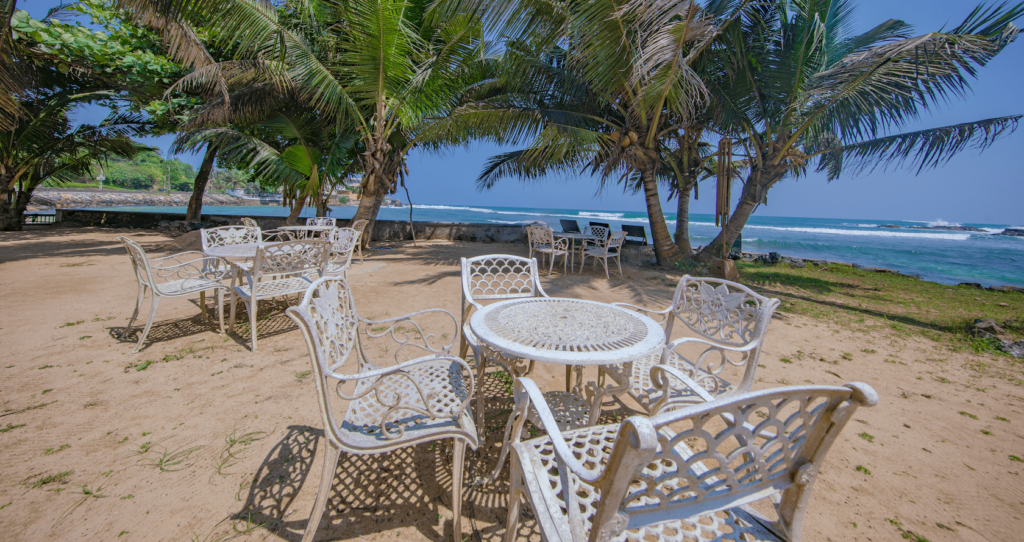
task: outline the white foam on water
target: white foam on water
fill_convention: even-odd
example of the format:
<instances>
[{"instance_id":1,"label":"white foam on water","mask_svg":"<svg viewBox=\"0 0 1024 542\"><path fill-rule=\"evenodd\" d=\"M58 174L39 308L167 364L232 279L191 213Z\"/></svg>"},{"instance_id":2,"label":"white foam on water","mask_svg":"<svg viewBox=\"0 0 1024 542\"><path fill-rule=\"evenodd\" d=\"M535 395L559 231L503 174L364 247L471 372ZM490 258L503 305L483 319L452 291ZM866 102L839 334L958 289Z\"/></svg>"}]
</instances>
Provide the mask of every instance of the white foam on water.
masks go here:
<instances>
[{"instance_id":1,"label":"white foam on water","mask_svg":"<svg viewBox=\"0 0 1024 542\"><path fill-rule=\"evenodd\" d=\"M427 209L450 210L455 210L470 211L488 213L493 213L497 212L490 209L464 206L428 205L430 204L415 204L413 208Z\"/></svg>"},{"instance_id":2,"label":"white foam on water","mask_svg":"<svg viewBox=\"0 0 1024 542\"><path fill-rule=\"evenodd\" d=\"M588 218L598 218L612 220L623 220L624 213L591 212L580 211L578 214L579 217Z\"/></svg>"},{"instance_id":3,"label":"white foam on water","mask_svg":"<svg viewBox=\"0 0 1024 542\"><path fill-rule=\"evenodd\" d=\"M959 223L951 223L946 221L942 219L937 219L934 221L932 221L925 223L929 226L935 227L940 226L963 226Z\"/></svg>"},{"instance_id":4,"label":"white foam on water","mask_svg":"<svg viewBox=\"0 0 1024 542\"><path fill-rule=\"evenodd\" d=\"M744 229L766 229L780 231L790 231L808 233L840 235L855 236L869 236L903 238L923 238L930 239L961 240L966 240L971 237L971 233L939 233L905 232L886 230L875 231L859 230L849 230L830 228L783 227L764 226L752 225L746 225Z\"/></svg>"}]
</instances>

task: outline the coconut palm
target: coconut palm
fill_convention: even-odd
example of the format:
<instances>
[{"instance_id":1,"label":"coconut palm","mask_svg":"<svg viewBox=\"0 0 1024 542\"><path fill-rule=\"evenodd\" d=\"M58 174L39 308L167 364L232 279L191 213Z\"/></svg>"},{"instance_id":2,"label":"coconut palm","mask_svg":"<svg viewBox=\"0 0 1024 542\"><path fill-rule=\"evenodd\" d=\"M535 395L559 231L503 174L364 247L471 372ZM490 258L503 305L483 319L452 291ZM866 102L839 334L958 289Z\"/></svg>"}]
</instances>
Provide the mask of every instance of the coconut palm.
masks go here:
<instances>
[{"instance_id":1,"label":"coconut palm","mask_svg":"<svg viewBox=\"0 0 1024 542\"><path fill-rule=\"evenodd\" d=\"M485 189L504 176L533 181L550 174L574 174L585 171L597 176L601 184L620 182L643 189L656 256L663 266L683 256L670 235L660 201L658 182L678 183L678 160L690 155L676 152L688 126L696 119L708 101L707 89L692 64L713 44L721 27L740 13L747 2L714 1L703 7L692 1L662 2L647 0L619 3L609 0L555 3L536 1L452 0L434 8L437 17L459 12L475 12L508 39L505 57L506 72L500 85L480 89L481 99L466 104L451 115L448 129L457 130L460 124L469 137L488 138L503 144L528 144L525 148L495 156L485 167L478 181Z\"/></svg>"},{"instance_id":2,"label":"coconut palm","mask_svg":"<svg viewBox=\"0 0 1024 542\"><path fill-rule=\"evenodd\" d=\"M421 124L433 117L442 117L456 104L460 92L479 76L478 64L488 62L489 56L479 24L469 16L456 16L432 23L424 20L425 0L355 0L344 2L325 0L294 0L279 7L257 0L121 0L127 4L150 6L167 18L194 22L217 21L217 31L211 39L234 53L232 59L197 70L182 79L182 88L206 86L223 77L233 89L244 89L248 96L240 107L229 110L269 111L263 101L278 99L283 92L291 92L303 106L317 110L321 122L339 124L338 132L356 132L365 150L360 156L363 195L355 219L369 219L365 239L370 239L377 211L386 194L395 192L405 173L405 157L418 141L417 134ZM197 123L210 121L200 113Z\"/></svg>"},{"instance_id":3,"label":"coconut palm","mask_svg":"<svg viewBox=\"0 0 1024 542\"><path fill-rule=\"evenodd\" d=\"M841 176L890 167L908 167L919 171L940 165L967 148L985 149L1018 126L1019 114L923 130L900 132L940 102L967 95L970 79L1019 34L1012 22L1024 14L1024 4L976 7L962 23L950 29L913 36L911 26L899 20L888 20L860 35L849 32L854 11L851 0L790 0L751 5L743 20L729 26L720 38L729 57L727 77L708 84L719 131L732 136L746 167L746 176L738 203L721 234L696 256L706 261L734 241L755 209L766 200L769 189L781 180L805 174L813 164L831 180Z\"/></svg>"}]
</instances>

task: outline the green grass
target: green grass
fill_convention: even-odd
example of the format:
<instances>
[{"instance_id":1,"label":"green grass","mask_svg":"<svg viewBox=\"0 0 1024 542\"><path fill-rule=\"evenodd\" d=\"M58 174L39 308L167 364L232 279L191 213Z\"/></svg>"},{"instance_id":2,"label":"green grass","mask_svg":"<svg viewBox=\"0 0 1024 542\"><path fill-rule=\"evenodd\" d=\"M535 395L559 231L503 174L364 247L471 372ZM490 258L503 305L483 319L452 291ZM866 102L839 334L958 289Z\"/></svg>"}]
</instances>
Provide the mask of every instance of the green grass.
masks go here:
<instances>
[{"instance_id":1,"label":"green grass","mask_svg":"<svg viewBox=\"0 0 1024 542\"><path fill-rule=\"evenodd\" d=\"M10 423L9 423L4 427L0 428L0 433L6 433L18 428L25 427L26 425L27 424L22 424L14 425Z\"/></svg>"},{"instance_id":2,"label":"green grass","mask_svg":"<svg viewBox=\"0 0 1024 542\"><path fill-rule=\"evenodd\" d=\"M62 472L53 474L40 475L35 477L31 477L22 484L30 488L37 489L53 484L64 484L68 483L68 478L75 472L72 470Z\"/></svg>"},{"instance_id":3,"label":"green grass","mask_svg":"<svg viewBox=\"0 0 1024 542\"><path fill-rule=\"evenodd\" d=\"M54 448L49 448L44 451L44 455L48 456L53 455L60 452L70 448L70 444L63 444L58 447Z\"/></svg>"},{"instance_id":4,"label":"green grass","mask_svg":"<svg viewBox=\"0 0 1024 542\"><path fill-rule=\"evenodd\" d=\"M972 419L977 420L978 416L965 411L959 411L959 414L963 416L968 417Z\"/></svg>"},{"instance_id":5,"label":"green grass","mask_svg":"<svg viewBox=\"0 0 1024 542\"><path fill-rule=\"evenodd\" d=\"M870 470L865 467L861 465L857 465L855 469L856 471L861 472L862 472L867 475L871 475L872 474Z\"/></svg>"},{"instance_id":6,"label":"green grass","mask_svg":"<svg viewBox=\"0 0 1024 542\"><path fill-rule=\"evenodd\" d=\"M870 443L873 443L875 437L865 432L861 432L858 436L862 439Z\"/></svg>"}]
</instances>

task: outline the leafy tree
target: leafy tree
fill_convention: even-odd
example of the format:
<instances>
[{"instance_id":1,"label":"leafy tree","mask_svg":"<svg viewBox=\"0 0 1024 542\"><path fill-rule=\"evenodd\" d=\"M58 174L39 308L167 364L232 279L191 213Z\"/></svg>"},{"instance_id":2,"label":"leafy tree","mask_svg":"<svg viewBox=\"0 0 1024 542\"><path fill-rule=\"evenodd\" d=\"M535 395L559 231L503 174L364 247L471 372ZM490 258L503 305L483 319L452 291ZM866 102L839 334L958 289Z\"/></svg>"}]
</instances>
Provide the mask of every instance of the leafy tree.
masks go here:
<instances>
[{"instance_id":1,"label":"leafy tree","mask_svg":"<svg viewBox=\"0 0 1024 542\"><path fill-rule=\"evenodd\" d=\"M858 36L850 32L855 3L850 0L791 0L753 4L741 22L731 25L721 39L729 57L727 76L711 87L719 131L732 136L747 171L739 201L721 234L696 256L705 261L732 244L755 209L767 201L767 191L782 179L804 175L813 166L832 180L843 174L856 174L894 167L914 168L917 172L946 163L951 157L968 148L984 149L1017 127L1020 114L916 131L901 132L938 103L967 96L970 79L1018 36L1018 29L1012 22L1024 15L1024 4L979 6L970 12L963 22L953 28L914 36L911 25L891 19Z\"/></svg>"}]
</instances>

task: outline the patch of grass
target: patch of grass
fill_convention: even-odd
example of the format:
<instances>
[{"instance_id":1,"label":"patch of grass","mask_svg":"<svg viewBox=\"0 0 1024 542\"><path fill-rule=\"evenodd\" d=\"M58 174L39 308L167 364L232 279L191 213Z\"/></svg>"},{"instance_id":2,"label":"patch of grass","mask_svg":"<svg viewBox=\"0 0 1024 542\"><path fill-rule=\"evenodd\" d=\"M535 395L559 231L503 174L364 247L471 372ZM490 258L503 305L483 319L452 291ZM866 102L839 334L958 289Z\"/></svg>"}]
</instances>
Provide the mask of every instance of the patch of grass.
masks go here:
<instances>
[{"instance_id":1,"label":"patch of grass","mask_svg":"<svg viewBox=\"0 0 1024 542\"><path fill-rule=\"evenodd\" d=\"M987 430L982 430L981 432L986 435L992 435L992 432Z\"/></svg>"},{"instance_id":2,"label":"patch of grass","mask_svg":"<svg viewBox=\"0 0 1024 542\"><path fill-rule=\"evenodd\" d=\"M14 503L11 501L6 504L2 505L0 505L0 510L2 510L7 507Z\"/></svg>"},{"instance_id":3,"label":"patch of grass","mask_svg":"<svg viewBox=\"0 0 1024 542\"><path fill-rule=\"evenodd\" d=\"M145 457L138 460L137 462L158 468L162 472L177 472L186 469L193 464L190 462L192 454L205 446L194 446L192 447L183 447L172 450L165 448L154 457L149 458ZM144 453L151 451L153 447L148 447Z\"/></svg>"},{"instance_id":4,"label":"patch of grass","mask_svg":"<svg viewBox=\"0 0 1024 542\"><path fill-rule=\"evenodd\" d=\"M91 498L105 498L108 496L101 493L103 486L98 487L94 490L89 488L87 484L83 484L81 487L81 492L82 498L75 502L67 509L62 514L57 520L54 525L55 526L58 524L72 512L86 502Z\"/></svg>"},{"instance_id":5,"label":"patch of grass","mask_svg":"<svg viewBox=\"0 0 1024 542\"><path fill-rule=\"evenodd\" d=\"M48 456L53 455L60 452L70 448L70 444L63 444L58 447L54 448L49 448L44 451L44 455Z\"/></svg>"},{"instance_id":6,"label":"patch of grass","mask_svg":"<svg viewBox=\"0 0 1024 542\"><path fill-rule=\"evenodd\" d=\"M79 339L80 340L88 339L92 337L91 335L86 335L84 336L80 336Z\"/></svg>"},{"instance_id":7,"label":"patch of grass","mask_svg":"<svg viewBox=\"0 0 1024 542\"><path fill-rule=\"evenodd\" d=\"M970 418L976 420L978 419L978 416L965 411L959 411L959 414Z\"/></svg>"},{"instance_id":8,"label":"patch of grass","mask_svg":"<svg viewBox=\"0 0 1024 542\"><path fill-rule=\"evenodd\" d=\"M313 370L305 370L300 372L298 371L293 371L293 375L294 375L297 381L302 382L305 378L309 377Z\"/></svg>"},{"instance_id":9,"label":"patch of grass","mask_svg":"<svg viewBox=\"0 0 1024 542\"><path fill-rule=\"evenodd\" d=\"M878 352L877 351L873 349L862 349L861 351L864 353L870 354L874 354Z\"/></svg>"},{"instance_id":10,"label":"patch of grass","mask_svg":"<svg viewBox=\"0 0 1024 542\"><path fill-rule=\"evenodd\" d=\"M49 369L47 368L52 368L55 366L47 364L37 368L38 370Z\"/></svg>"},{"instance_id":11,"label":"patch of grass","mask_svg":"<svg viewBox=\"0 0 1024 542\"><path fill-rule=\"evenodd\" d=\"M73 469L59 473L33 476L23 482L23 485L35 489L43 488L45 486L53 484L67 484L69 480L67 479L74 473Z\"/></svg>"},{"instance_id":12,"label":"patch of grass","mask_svg":"<svg viewBox=\"0 0 1024 542\"><path fill-rule=\"evenodd\" d=\"M117 536L117 538L121 538L120 537L126 534L129 534L129 531L126 530L122 530Z\"/></svg>"},{"instance_id":13,"label":"patch of grass","mask_svg":"<svg viewBox=\"0 0 1024 542\"><path fill-rule=\"evenodd\" d=\"M855 469L856 471L861 472L862 472L867 475L872 475L871 471L862 465L857 465Z\"/></svg>"},{"instance_id":14,"label":"patch of grass","mask_svg":"<svg viewBox=\"0 0 1024 542\"><path fill-rule=\"evenodd\" d=\"M1011 461L1020 462L1024 462L1024 458L1023 460L1021 457L1014 455L1010 455L1009 458Z\"/></svg>"},{"instance_id":15,"label":"patch of grass","mask_svg":"<svg viewBox=\"0 0 1024 542\"><path fill-rule=\"evenodd\" d=\"M849 361L853 360L852 354L844 352L845 353L842 353L840 357L845 360Z\"/></svg>"},{"instance_id":16,"label":"patch of grass","mask_svg":"<svg viewBox=\"0 0 1024 542\"><path fill-rule=\"evenodd\" d=\"M1001 421L1009 423L1011 421L1008 419L1000 416L996 416L995 419Z\"/></svg>"},{"instance_id":17,"label":"patch of grass","mask_svg":"<svg viewBox=\"0 0 1024 542\"><path fill-rule=\"evenodd\" d=\"M14 425L10 423L9 423L5 426L7 427L0 428L0 433L6 433L18 428L25 427L26 425L27 424L22 424Z\"/></svg>"},{"instance_id":18,"label":"patch of grass","mask_svg":"<svg viewBox=\"0 0 1024 542\"><path fill-rule=\"evenodd\" d=\"M225 471L229 468L237 464L237 460L244 451L254 442L261 440L269 434L262 431L247 432L239 436L236 429L229 435L225 439L225 447L220 454L219 458L219 462L216 468L217 474L224 476L228 476L233 474ZM242 449L236 449L236 446L242 446Z\"/></svg>"},{"instance_id":19,"label":"patch of grass","mask_svg":"<svg viewBox=\"0 0 1024 542\"><path fill-rule=\"evenodd\" d=\"M53 389L46 389L41 392L41 395L45 395L47 393L51 391L53 391Z\"/></svg>"},{"instance_id":20,"label":"patch of grass","mask_svg":"<svg viewBox=\"0 0 1024 542\"><path fill-rule=\"evenodd\" d=\"M124 500L133 499L135 496L132 494L128 494L128 495L120 497L120 500Z\"/></svg>"},{"instance_id":21,"label":"patch of grass","mask_svg":"<svg viewBox=\"0 0 1024 542\"><path fill-rule=\"evenodd\" d=\"M871 435L866 432L861 432L858 436L862 439L870 443L873 443L875 437Z\"/></svg>"},{"instance_id":22,"label":"patch of grass","mask_svg":"<svg viewBox=\"0 0 1024 542\"><path fill-rule=\"evenodd\" d=\"M786 357L782 357L781 359L780 357L780 362L788 364L792 364L793 362L792 360Z\"/></svg>"},{"instance_id":23,"label":"patch of grass","mask_svg":"<svg viewBox=\"0 0 1024 542\"><path fill-rule=\"evenodd\" d=\"M77 321L71 322L67 322L58 327L58 329L60 328L64 328L73 326L84 323L86 321L84 320L79 320Z\"/></svg>"}]
</instances>

